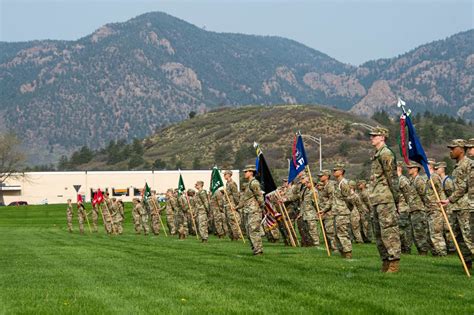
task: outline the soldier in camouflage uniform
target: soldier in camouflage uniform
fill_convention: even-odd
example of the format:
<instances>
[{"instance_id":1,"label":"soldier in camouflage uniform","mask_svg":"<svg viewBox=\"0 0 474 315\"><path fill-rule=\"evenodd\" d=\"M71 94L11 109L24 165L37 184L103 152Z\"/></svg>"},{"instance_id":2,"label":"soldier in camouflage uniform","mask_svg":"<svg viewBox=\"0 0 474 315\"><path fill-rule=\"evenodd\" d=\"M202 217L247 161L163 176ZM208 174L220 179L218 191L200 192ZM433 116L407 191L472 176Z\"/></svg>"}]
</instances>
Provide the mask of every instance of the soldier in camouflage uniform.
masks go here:
<instances>
[{"instance_id":1,"label":"soldier in camouflage uniform","mask_svg":"<svg viewBox=\"0 0 474 315\"><path fill-rule=\"evenodd\" d=\"M401 252L400 234L399 229L398 216L396 206L398 202L399 194L399 189L398 178L396 170L396 160L394 154L384 142L388 136L388 130L381 127L375 127L370 133L370 140L372 145L375 149L375 153L372 158L371 173L371 189L369 197L372 207L375 237L378 250L383 263L382 266L382 272L394 273L399 271L399 264Z\"/></svg>"},{"instance_id":2,"label":"soldier in camouflage uniform","mask_svg":"<svg viewBox=\"0 0 474 315\"><path fill-rule=\"evenodd\" d=\"M364 243L361 232L361 217L364 210L363 208L363 204L359 196L356 191L357 186L355 180L350 180L349 185L351 190L351 194L349 198L350 205L351 209L351 215L350 215L352 235L356 243Z\"/></svg>"},{"instance_id":3,"label":"soldier in camouflage uniform","mask_svg":"<svg viewBox=\"0 0 474 315\"><path fill-rule=\"evenodd\" d=\"M224 210L224 198L223 189L220 189L210 196L210 200L209 205L211 213L212 211L214 222L215 234L220 238L224 237L225 235L224 224L225 226L225 216L223 212Z\"/></svg>"},{"instance_id":4,"label":"soldier in camouflage uniform","mask_svg":"<svg viewBox=\"0 0 474 315\"><path fill-rule=\"evenodd\" d=\"M345 170L343 164L337 164L333 169L333 174L336 180L334 187L333 201L332 208L334 215L335 237L337 247L343 258L352 259L352 244L350 238L350 233L351 225L350 218L349 199L351 194L351 190L347 179L344 178Z\"/></svg>"},{"instance_id":5,"label":"soldier in camouflage uniform","mask_svg":"<svg viewBox=\"0 0 474 315\"><path fill-rule=\"evenodd\" d=\"M175 213L177 212L177 208L176 201L173 196L173 189L168 189L166 193L166 203L165 207L167 224L169 231L170 235L176 235L176 228Z\"/></svg>"},{"instance_id":6,"label":"soldier in camouflage uniform","mask_svg":"<svg viewBox=\"0 0 474 315\"><path fill-rule=\"evenodd\" d=\"M115 232L115 227L114 227L112 218L110 210L111 206L111 201L107 192L104 196L104 201L102 204L102 212L104 221L104 225L105 229L108 234Z\"/></svg>"},{"instance_id":7,"label":"soldier in camouflage uniform","mask_svg":"<svg viewBox=\"0 0 474 315\"><path fill-rule=\"evenodd\" d=\"M151 225L151 229L154 235L159 235L160 231L160 220L161 210L157 201L157 198L156 193L153 193L149 200L147 200L147 204L149 205L150 209Z\"/></svg>"},{"instance_id":8,"label":"soldier in camouflage uniform","mask_svg":"<svg viewBox=\"0 0 474 315\"><path fill-rule=\"evenodd\" d=\"M208 240L208 231L209 233L208 225L209 223L207 214L210 212L210 208L208 200L208 196L206 191L207 190L203 189L204 183L203 181L197 181L195 185L197 192L194 198L195 208L196 213L198 220L198 225L197 230L198 228L199 235L203 243L206 243Z\"/></svg>"},{"instance_id":9,"label":"soldier in camouflage uniform","mask_svg":"<svg viewBox=\"0 0 474 315\"><path fill-rule=\"evenodd\" d=\"M112 220L118 234L123 234L122 221L123 220L122 215L120 212L120 206L116 199L117 198L111 198L111 206L110 211L112 218Z\"/></svg>"},{"instance_id":10,"label":"soldier in camouflage uniform","mask_svg":"<svg viewBox=\"0 0 474 315\"><path fill-rule=\"evenodd\" d=\"M423 202L426 210L429 234L428 240L431 247L432 255L436 257L445 256L447 253L446 244L443 235L444 220L434 191L430 181L427 177L424 177L424 186L420 183L417 188L417 191ZM433 160L429 160L429 170L435 187L439 196L443 199L441 180L438 174L435 173L433 168L434 162Z\"/></svg>"},{"instance_id":11,"label":"soldier in camouflage uniform","mask_svg":"<svg viewBox=\"0 0 474 315\"><path fill-rule=\"evenodd\" d=\"M468 176L468 184L467 182L468 190L468 197L471 216L471 237L473 245L474 243L474 159L473 161L474 155L474 138L472 138L467 141L465 146L467 153L471 160L471 168L470 172Z\"/></svg>"},{"instance_id":12,"label":"soldier in camouflage uniform","mask_svg":"<svg viewBox=\"0 0 474 315\"><path fill-rule=\"evenodd\" d=\"M403 162L399 161L397 164L397 174L399 178L399 186L402 193L399 198L398 205L400 234L401 248L402 253L410 254L413 241L413 237L412 228L410 220L409 209L407 198L405 198L406 193L403 192L402 186L409 187L410 185L409 179L403 174Z\"/></svg>"},{"instance_id":13,"label":"soldier in camouflage uniform","mask_svg":"<svg viewBox=\"0 0 474 315\"><path fill-rule=\"evenodd\" d=\"M197 232L196 230L198 225L198 218L196 212L196 207L194 198L197 192L193 189L188 189L187 194L187 198L185 194L183 194L180 198L180 203L184 210L185 208L185 213L188 231L189 235L191 235L195 236ZM195 223L196 225L196 229L195 228Z\"/></svg>"},{"instance_id":14,"label":"soldier in camouflage uniform","mask_svg":"<svg viewBox=\"0 0 474 315\"><path fill-rule=\"evenodd\" d=\"M73 223L72 225L73 217L73 210L72 201L71 199L67 199L67 214L66 212L67 220L67 224L68 230L71 234L73 231Z\"/></svg>"},{"instance_id":15,"label":"soldier in camouflage uniform","mask_svg":"<svg viewBox=\"0 0 474 315\"><path fill-rule=\"evenodd\" d=\"M446 174L446 168L447 166L445 162L440 162L435 165L435 169L437 173L440 177L442 181L442 187L445 197L450 197L454 190L454 182L452 178ZM446 243L448 253L452 254L456 253L456 249L453 241L450 235L448 225L443 221L444 225L443 232ZM454 217L451 203L444 208L447 216L451 227L454 223Z\"/></svg>"},{"instance_id":16,"label":"soldier in camouflage uniform","mask_svg":"<svg viewBox=\"0 0 474 315\"><path fill-rule=\"evenodd\" d=\"M232 176L232 171L226 170L224 173L224 178L226 181L225 191L226 195L224 193L224 211L226 219L227 229L231 240L237 240L240 238L239 227L241 219L241 215L239 213L235 208L237 204L239 204L240 198L238 189L237 184L233 181Z\"/></svg>"},{"instance_id":17,"label":"soldier in camouflage uniform","mask_svg":"<svg viewBox=\"0 0 474 315\"><path fill-rule=\"evenodd\" d=\"M82 201L78 201L77 204L77 210L79 226L80 234L84 234L84 221L86 218L86 211Z\"/></svg>"},{"instance_id":18,"label":"soldier in camouflage uniform","mask_svg":"<svg viewBox=\"0 0 474 315\"><path fill-rule=\"evenodd\" d=\"M472 188L469 187L470 179L472 175L473 162L466 156L466 149L471 150L472 146L466 147L466 141L462 139L455 139L448 146L450 149L450 157L456 160L457 162L452 175L454 179L454 190L450 197L442 201L442 205L447 205L452 204L452 208L454 215L454 224L452 228L455 236L468 268L472 270L472 256L474 252L471 227L471 213L473 210L474 199L468 194L472 193Z\"/></svg>"},{"instance_id":19,"label":"soldier in camouflage uniform","mask_svg":"<svg viewBox=\"0 0 474 315\"><path fill-rule=\"evenodd\" d=\"M301 245L304 246L320 246L319 233L316 218L317 211L315 206L311 183L309 178L305 176L301 178L301 183L306 186L302 190L300 199L301 199L299 218L298 220L303 228L305 238L302 238Z\"/></svg>"},{"instance_id":20,"label":"soldier in camouflage uniform","mask_svg":"<svg viewBox=\"0 0 474 315\"><path fill-rule=\"evenodd\" d=\"M92 206L92 218L93 228L93 232L97 233L98 231L98 224L99 212L98 207L97 205L93 203Z\"/></svg>"},{"instance_id":21,"label":"soldier in camouflage uniform","mask_svg":"<svg viewBox=\"0 0 474 315\"><path fill-rule=\"evenodd\" d=\"M292 184L288 189L283 199L283 201L288 210L290 219L297 223L297 228L302 239L302 243L306 243L304 230L302 225L296 219L300 211L301 197L301 193L305 186L305 185L301 183L301 179L306 176L305 172L300 172L297 177Z\"/></svg>"},{"instance_id":22,"label":"soldier in camouflage uniform","mask_svg":"<svg viewBox=\"0 0 474 315\"><path fill-rule=\"evenodd\" d=\"M135 226L135 230L137 234L141 234L142 229L144 231L144 235L148 235L149 231L148 220L148 215L145 208L139 200L138 198L134 198L133 200L134 208L134 213L138 213L139 215L138 221Z\"/></svg>"},{"instance_id":23,"label":"soldier in camouflage uniform","mask_svg":"<svg viewBox=\"0 0 474 315\"><path fill-rule=\"evenodd\" d=\"M184 193L180 195L177 190L175 190L173 198L170 200L172 205L175 210L176 226L178 234L179 239L185 239L188 234L188 230L187 213L186 215L187 209L187 203L186 198Z\"/></svg>"},{"instance_id":24,"label":"soldier in camouflage uniform","mask_svg":"<svg viewBox=\"0 0 474 315\"><path fill-rule=\"evenodd\" d=\"M140 210L141 204L139 208L136 204L135 201L135 199L139 200L136 198L135 197L132 201L132 202L134 206L132 210L132 217L136 234L140 234L141 229L140 220Z\"/></svg>"},{"instance_id":25,"label":"soldier in camouflage uniform","mask_svg":"<svg viewBox=\"0 0 474 315\"><path fill-rule=\"evenodd\" d=\"M363 204L364 212L361 217L362 223L362 235L365 243L371 243L373 232L373 223L371 217L371 212L372 214L369 198L369 191L367 188L367 184L365 180L359 180L357 184L358 185L359 195Z\"/></svg>"},{"instance_id":26,"label":"soldier in camouflage uniform","mask_svg":"<svg viewBox=\"0 0 474 315\"><path fill-rule=\"evenodd\" d=\"M256 170L255 165L247 165L247 167L243 170L245 179L249 182L247 186L237 207L238 209L242 208L245 218L247 234L254 255L259 255L263 254L262 235L261 223L262 219L262 209L264 205L263 195L261 190L260 183L254 178Z\"/></svg>"},{"instance_id":27,"label":"soldier in camouflage uniform","mask_svg":"<svg viewBox=\"0 0 474 315\"><path fill-rule=\"evenodd\" d=\"M426 255L429 250L428 237L428 225L426 217L426 213L424 205L418 190L421 190L424 184L424 179L419 173L421 166L412 162L407 166L410 178L409 187L404 180L400 180L400 189L409 206L409 212L410 220L413 232L413 236L414 242L420 255Z\"/></svg>"},{"instance_id":28,"label":"soldier in camouflage uniform","mask_svg":"<svg viewBox=\"0 0 474 315\"><path fill-rule=\"evenodd\" d=\"M331 250L336 251L337 247L335 237L334 215L332 209L334 190L335 190L334 185L335 185L334 181L330 180L330 170L322 170L318 175L320 182L320 188L318 188L319 194L318 200L320 204L320 210L322 213L323 224L325 229L327 239L329 243Z\"/></svg>"}]
</instances>

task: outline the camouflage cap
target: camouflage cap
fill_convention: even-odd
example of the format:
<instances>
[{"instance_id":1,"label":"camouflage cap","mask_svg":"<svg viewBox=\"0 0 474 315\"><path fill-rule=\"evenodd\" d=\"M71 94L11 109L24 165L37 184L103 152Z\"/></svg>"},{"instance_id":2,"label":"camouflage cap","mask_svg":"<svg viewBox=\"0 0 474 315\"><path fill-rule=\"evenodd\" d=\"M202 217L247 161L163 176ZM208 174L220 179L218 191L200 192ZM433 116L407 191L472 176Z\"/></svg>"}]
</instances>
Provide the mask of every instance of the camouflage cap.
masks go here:
<instances>
[{"instance_id":1,"label":"camouflage cap","mask_svg":"<svg viewBox=\"0 0 474 315\"><path fill-rule=\"evenodd\" d=\"M187 192L189 195L190 193L193 194L195 193L195 190L193 189L188 189Z\"/></svg>"},{"instance_id":2,"label":"camouflage cap","mask_svg":"<svg viewBox=\"0 0 474 315\"><path fill-rule=\"evenodd\" d=\"M428 163L429 164L434 166L435 164L436 166L436 160L431 158L429 158L427 159Z\"/></svg>"},{"instance_id":3,"label":"camouflage cap","mask_svg":"<svg viewBox=\"0 0 474 315\"><path fill-rule=\"evenodd\" d=\"M446 168L447 166L446 162L438 162L434 167L435 169L442 168Z\"/></svg>"},{"instance_id":4,"label":"camouflage cap","mask_svg":"<svg viewBox=\"0 0 474 315\"><path fill-rule=\"evenodd\" d=\"M341 163L339 163L334 166L333 171L341 170L345 170L345 165Z\"/></svg>"},{"instance_id":5,"label":"camouflage cap","mask_svg":"<svg viewBox=\"0 0 474 315\"><path fill-rule=\"evenodd\" d=\"M449 148L459 147L464 148L466 145L466 141L463 139L455 139L451 141L447 146Z\"/></svg>"},{"instance_id":6,"label":"camouflage cap","mask_svg":"<svg viewBox=\"0 0 474 315\"><path fill-rule=\"evenodd\" d=\"M411 162L409 162L411 163L407 165L407 168L416 168L421 169L421 165L417 163Z\"/></svg>"},{"instance_id":7,"label":"camouflage cap","mask_svg":"<svg viewBox=\"0 0 474 315\"><path fill-rule=\"evenodd\" d=\"M470 138L470 139L466 141L465 146L466 148L470 148L474 147L474 138Z\"/></svg>"},{"instance_id":8,"label":"camouflage cap","mask_svg":"<svg viewBox=\"0 0 474 315\"><path fill-rule=\"evenodd\" d=\"M199 181L196 182L196 184L203 186L204 185L204 181L199 180Z\"/></svg>"},{"instance_id":9,"label":"camouflage cap","mask_svg":"<svg viewBox=\"0 0 474 315\"><path fill-rule=\"evenodd\" d=\"M172 188L168 188L170 189L167 189L167 193L173 193L174 190Z\"/></svg>"},{"instance_id":10,"label":"camouflage cap","mask_svg":"<svg viewBox=\"0 0 474 315\"><path fill-rule=\"evenodd\" d=\"M248 166L247 164L243 170L243 172L252 171L256 172L256 166L253 164L249 164Z\"/></svg>"},{"instance_id":11,"label":"camouflage cap","mask_svg":"<svg viewBox=\"0 0 474 315\"><path fill-rule=\"evenodd\" d=\"M329 176L331 175L330 170L324 169L325 170L321 170L318 174L319 177L324 176Z\"/></svg>"},{"instance_id":12,"label":"camouflage cap","mask_svg":"<svg viewBox=\"0 0 474 315\"><path fill-rule=\"evenodd\" d=\"M233 174L234 173L230 170L226 170L222 173L225 175L228 174L232 176Z\"/></svg>"},{"instance_id":13,"label":"camouflage cap","mask_svg":"<svg viewBox=\"0 0 474 315\"><path fill-rule=\"evenodd\" d=\"M389 135L389 130L380 126L376 126L371 130L369 134L373 136L381 136L388 137Z\"/></svg>"},{"instance_id":14,"label":"camouflage cap","mask_svg":"<svg viewBox=\"0 0 474 315\"><path fill-rule=\"evenodd\" d=\"M354 180L350 180L349 182L349 186L354 187L356 186L356 181Z\"/></svg>"},{"instance_id":15,"label":"camouflage cap","mask_svg":"<svg viewBox=\"0 0 474 315\"><path fill-rule=\"evenodd\" d=\"M397 167L404 167L405 165L406 164L402 161L397 161Z\"/></svg>"},{"instance_id":16,"label":"camouflage cap","mask_svg":"<svg viewBox=\"0 0 474 315\"><path fill-rule=\"evenodd\" d=\"M367 183L366 180L358 180L357 183L359 185L364 184L365 185Z\"/></svg>"}]
</instances>

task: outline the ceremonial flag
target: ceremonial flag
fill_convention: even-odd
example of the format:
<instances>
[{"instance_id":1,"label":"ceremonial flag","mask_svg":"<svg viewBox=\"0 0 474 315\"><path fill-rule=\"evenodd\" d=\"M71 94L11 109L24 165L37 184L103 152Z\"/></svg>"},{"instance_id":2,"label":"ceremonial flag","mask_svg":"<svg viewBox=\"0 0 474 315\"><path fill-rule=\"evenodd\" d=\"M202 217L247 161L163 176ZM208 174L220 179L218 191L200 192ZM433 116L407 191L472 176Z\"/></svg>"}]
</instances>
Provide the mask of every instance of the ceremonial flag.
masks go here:
<instances>
[{"instance_id":1,"label":"ceremonial flag","mask_svg":"<svg viewBox=\"0 0 474 315\"><path fill-rule=\"evenodd\" d=\"M407 141L406 130L406 115L402 115L400 118L400 140L399 144L400 148L400 153L403 157L406 164L409 164L408 151Z\"/></svg>"},{"instance_id":2,"label":"ceremonial flag","mask_svg":"<svg viewBox=\"0 0 474 315\"><path fill-rule=\"evenodd\" d=\"M179 196L183 193L185 192L185 187L183 179L181 173L180 173L178 185L178 194Z\"/></svg>"},{"instance_id":3,"label":"ceremonial flag","mask_svg":"<svg viewBox=\"0 0 474 315\"><path fill-rule=\"evenodd\" d=\"M264 192L264 195L269 193L275 191L277 187L274 181L269 168L263 155L263 153L260 149L257 144L255 144L257 152L256 167L257 173L256 178L260 183L261 187Z\"/></svg>"},{"instance_id":4,"label":"ceremonial flag","mask_svg":"<svg viewBox=\"0 0 474 315\"><path fill-rule=\"evenodd\" d=\"M94 193L92 201L92 206L94 206L98 203L97 198L97 193Z\"/></svg>"},{"instance_id":5,"label":"ceremonial flag","mask_svg":"<svg viewBox=\"0 0 474 315\"><path fill-rule=\"evenodd\" d=\"M308 162L305 151L304 146L303 140L301 134L297 134L299 135L295 135L292 148L292 158L289 162L289 169L288 182L291 183L297 176L300 172L304 170Z\"/></svg>"},{"instance_id":6,"label":"ceremonial flag","mask_svg":"<svg viewBox=\"0 0 474 315\"><path fill-rule=\"evenodd\" d=\"M408 130L408 142L405 146L405 150L407 150L409 159L422 165L429 179L430 177L430 172L428 166L428 161L424 150L418 137L417 136L416 132L409 115L403 114L400 119L404 119Z\"/></svg>"},{"instance_id":7,"label":"ceremonial flag","mask_svg":"<svg viewBox=\"0 0 474 315\"><path fill-rule=\"evenodd\" d=\"M83 202L82 195L81 194L77 194L77 200L78 204L80 201L82 203Z\"/></svg>"},{"instance_id":8,"label":"ceremonial flag","mask_svg":"<svg viewBox=\"0 0 474 315\"><path fill-rule=\"evenodd\" d=\"M147 201L150 196L151 198L151 190L147 183L145 183L145 185L143 195L144 201Z\"/></svg>"},{"instance_id":9,"label":"ceremonial flag","mask_svg":"<svg viewBox=\"0 0 474 315\"><path fill-rule=\"evenodd\" d=\"M218 168L216 166L212 169L210 185L210 190L212 194L213 195L219 188L224 186L224 184L223 182Z\"/></svg>"},{"instance_id":10,"label":"ceremonial flag","mask_svg":"<svg viewBox=\"0 0 474 315\"><path fill-rule=\"evenodd\" d=\"M103 194L102 193L100 189L100 187L97 192L97 204L101 204L104 200Z\"/></svg>"}]
</instances>

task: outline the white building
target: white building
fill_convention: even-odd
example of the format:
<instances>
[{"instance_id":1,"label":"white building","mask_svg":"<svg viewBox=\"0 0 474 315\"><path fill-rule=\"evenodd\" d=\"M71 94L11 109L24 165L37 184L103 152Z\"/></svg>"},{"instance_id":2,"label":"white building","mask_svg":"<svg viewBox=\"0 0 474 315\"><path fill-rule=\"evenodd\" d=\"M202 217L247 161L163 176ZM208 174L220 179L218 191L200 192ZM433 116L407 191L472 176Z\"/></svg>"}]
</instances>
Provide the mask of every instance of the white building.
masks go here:
<instances>
[{"instance_id":1,"label":"white building","mask_svg":"<svg viewBox=\"0 0 474 315\"><path fill-rule=\"evenodd\" d=\"M136 196L140 196L140 192L147 182L151 189L159 195L165 193L168 188L177 188L179 179L179 171L80 171L76 172L27 172L24 177L17 179L8 179L0 189L3 193L5 205L15 201L25 201L29 204L38 204L47 203L51 204L64 203L70 198L75 202L77 198L75 186L78 187L78 192L85 197L85 202L90 202L94 192L99 188L103 191L109 192L110 196L120 198L124 201L130 201ZM208 190L210 185L211 170L183 170L181 173L186 189L193 188L197 180L205 181L204 188ZM233 179L239 185L239 170L233 170Z\"/></svg>"}]
</instances>

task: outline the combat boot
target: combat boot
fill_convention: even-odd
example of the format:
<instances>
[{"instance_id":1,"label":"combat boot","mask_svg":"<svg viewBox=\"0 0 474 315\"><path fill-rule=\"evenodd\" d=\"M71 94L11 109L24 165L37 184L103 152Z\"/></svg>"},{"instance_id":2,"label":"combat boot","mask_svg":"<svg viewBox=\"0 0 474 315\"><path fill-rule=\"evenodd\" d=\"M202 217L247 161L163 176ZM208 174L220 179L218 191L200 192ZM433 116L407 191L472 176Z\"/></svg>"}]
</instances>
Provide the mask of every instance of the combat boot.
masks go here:
<instances>
[{"instance_id":1,"label":"combat boot","mask_svg":"<svg viewBox=\"0 0 474 315\"><path fill-rule=\"evenodd\" d=\"M343 257L346 259L352 259L352 252L345 252L347 253L343 253Z\"/></svg>"},{"instance_id":2,"label":"combat boot","mask_svg":"<svg viewBox=\"0 0 474 315\"><path fill-rule=\"evenodd\" d=\"M389 264L388 268L387 273L395 273L399 272L399 260L392 260L394 261L390 261Z\"/></svg>"},{"instance_id":3,"label":"combat boot","mask_svg":"<svg viewBox=\"0 0 474 315\"><path fill-rule=\"evenodd\" d=\"M389 260L383 260L382 269L381 267L381 272L385 272L383 273L387 272L387 271L389 267L389 262L390 264Z\"/></svg>"}]
</instances>

